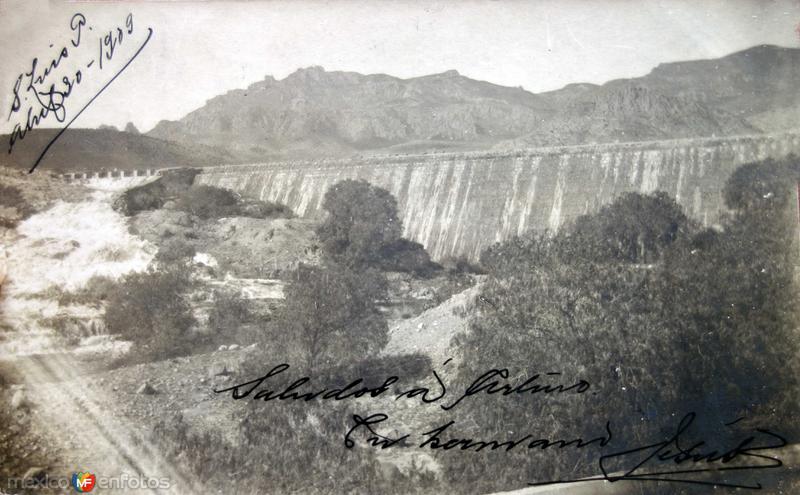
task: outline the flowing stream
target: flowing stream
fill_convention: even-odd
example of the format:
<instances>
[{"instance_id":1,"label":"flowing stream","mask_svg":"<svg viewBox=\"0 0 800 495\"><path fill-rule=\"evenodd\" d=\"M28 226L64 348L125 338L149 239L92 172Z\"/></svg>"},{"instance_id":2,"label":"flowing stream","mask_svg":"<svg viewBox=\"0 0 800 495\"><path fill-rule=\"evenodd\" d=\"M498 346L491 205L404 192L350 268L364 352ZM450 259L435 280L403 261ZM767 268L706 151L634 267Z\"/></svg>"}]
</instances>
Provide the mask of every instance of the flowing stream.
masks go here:
<instances>
[{"instance_id":1,"label":"flowing stream","mask_svg":"<svg viewBox=\"0 0 800 495\"><path fill-rule=\"evenodd\" d=\"M154 246L128 233L125 218L112 209L113 190L94 190L85 201L75 202L58 201L50 208L27 219L8 235L3 254L6 266L6 276L0 296L0 316L7 330L0 344L0 358L64 351L64 341L56 330L70 330L83 339L81 349L95 345L111 345L109 340L96 338L102 331L102 308L91 304L58 304L61 293L78 291L94 276L117 278L126 273L145 269L157 250Z\"/></svg>"}]
</instances>

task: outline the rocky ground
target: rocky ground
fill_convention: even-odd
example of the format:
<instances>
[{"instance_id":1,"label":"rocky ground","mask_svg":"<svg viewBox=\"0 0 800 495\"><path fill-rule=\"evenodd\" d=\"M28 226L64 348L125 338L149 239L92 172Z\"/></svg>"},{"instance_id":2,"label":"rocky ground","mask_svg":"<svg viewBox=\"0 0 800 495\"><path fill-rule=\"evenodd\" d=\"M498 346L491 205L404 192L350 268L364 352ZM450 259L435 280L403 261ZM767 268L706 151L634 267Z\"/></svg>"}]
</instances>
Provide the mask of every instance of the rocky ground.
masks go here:
<instances>
[{"instance_id":1,"label":"rocky ground","mask_svg":"<svg viewBox=\"0 0 800 495\"><path fill-rule=\"evenodd\" d=\"M239 416L248 401L232 401L228 395L214 393L215 388L220 389L264 371L276 363L269 350L253 346L243 347L233 344L212 352L108 370L94 361L97 356L68 354L18 358L15 368L24 370L25 383L18 383L4 389L3 400L10 404L19 421L16 427L44 433L44 437L25 444L24 458L19 461L19 473L35 468L52 476L63 476L77 469L86 469L109 476L123 472L143 472L152 477L168 476L180 479L184 488L193 484L191 480L150 447L152 433L159 422L180 416L196 431L217 431L234 441L238 434L235 417ZM396 321L391 329L387 355L421 351L431 355L435 362L446 357L450 337L465 327L457 309L468 303L474 292L474 288L454 296L443 304L409 319ZM389 414L395 432L422 432L442 418L438 408L411 400L399 402L388 396L375 400L359 401L366 411L377 408ZM439 468L430 454L412 449L399 449L380 456L382 461L404 470L421 468L435 471ZM258 362L260 355L264 360L265 370L244 369L243 363ZM407 385L435 387L434 380L428 378ZM5 438L5 444L15 449L10 438ZM449 369L438 369L445 378Z\"/></svg>"},{"instance_id":2,"label":"rocky ground","mask_svg":"<svg viewBox=\"0 0 800 495\"><path fill-rule=\"evenodd\" d=\"M235 276L253 278L278 278L283 273L296 267L299 262L316 263L318 259L318 248L315 242L312 222L306 219L294 218L280 218L266 219L237 217L204 220L181 211L165 208L138 213L131 220L131 232L166 249L180 249L179 244L189 246L199 253L206 253L214 259L223 273L228 272Z\"/></svg>"},{"instance_id":3,"label":"rocky ground","mask_svg":"<svg viewBox=\"0 0 800 495\"><path fill-rule=\"evenodd\" d=\"M455 335L467 331L468 320L466 316L468 312L468 307L472 304L480 289L480 284L477 284L455 294L440 304L436 305L414 317L395 321L390 327L390 340L383 352L388 355L408 354L422 352L430 356L433 363L441 363L450 358L458 358L450 351L450 342Z\"/></svg>"},{"instance_id":4,"label":"rocky ground","mask_svg":"<svg viewBox=\"0 0 800 495\"><path fill-rule=\"evenodd\" d=\"M179 416L196 432L217 431L232 440L238 435L236 418L244 404L212 392L217 388L261 370L243 369L242 362L256 363L263 354L265 367L276 362L267 349L232 341L212 352L129 366L118 354L126 349L102 330L102 302L88 300L101 294L105 285L130 270L139 270L181 242L196 252L191 268L199 288L191 298L201 311L214 290L234 291L255 304L276 305L283 297L281 276L301 263L319 262L312 221L295 218L262 219L238 217L204 220L167 207L137 214L127 221L111 208L114 191L86 191L41 175L30 186L15 172L3 171L3 183L25 190L26 214L10 213L18 228L4 228L4 238L13 250L1 257L9 262L13 280L6 280L2 314L6 328L0 336L0 398L4 422L0 437L4 477L67 479L73 471L86 470L105 476L126 473L143 473L152 478L169 477L178 483L183 493L197 493L199 486L152 445L154 427L161 422ZM390 340L386 355L421 351L441 361L453 334L465 328L460 311L474 293L472 276L442 273L428 280L401 273L388 274L391 300L382 308L390 322ZM388 399L364 405L389 411L398 430L414 430L435 418L415 403ZM404 470L424 466L435 471L436 465L429 456L404 449L381 460ZM88 320L84 328L79 325L81 317ZM58 322L80 326L54 326Z\"/></svg>"}]
</instances>

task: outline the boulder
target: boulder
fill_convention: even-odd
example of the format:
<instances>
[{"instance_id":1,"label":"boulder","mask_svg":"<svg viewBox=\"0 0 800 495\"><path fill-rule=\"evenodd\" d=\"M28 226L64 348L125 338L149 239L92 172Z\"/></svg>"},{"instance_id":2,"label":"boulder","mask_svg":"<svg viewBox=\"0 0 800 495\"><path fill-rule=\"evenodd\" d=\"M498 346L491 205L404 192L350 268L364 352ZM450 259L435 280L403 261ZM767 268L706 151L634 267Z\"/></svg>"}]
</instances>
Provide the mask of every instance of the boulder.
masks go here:
<instances>
[{"instance_id":1,"label":"boulder","mask_svg":"<svg viewBox=\"0 0 800 495\"><path fill-rule=\"evenodd\" d=\"M17 389L12 396L10 405L13 410L17 410L27 406L27 402L24 391L23 389Z\"/></svg>"},{"instance_id":2,"label":"boulder","mask_svg":"<svg viewBox=\"0 0 800 495\"><path fill-rule=\"evenodd\" d=\"M156 389L152 387L149 383L145 382L138 388L136 392L137 394L146 395L154 395L158 393Z\"/></svg>"},{"instance_id":3,"label":"boulder","mask_svg":"<svg viewBox=\"0 0 800 495\"><path fill-rule=\"evenodd\" d=\"M27 481L44 482L47 478L47 471L45 467L34 466L36 467L31 467L26 470L23 476L23 480Z\"/></svg>"},{"instance_id":4,"label":"boulder","mask_svg":"<svg viewBox=\"0 0 800 495\"><path fill-rule=\"evenodd\" d=\"M213 363L209 369L208 376L212 378L220 376L227 376L232 375L235 371L235 367L229 363Z\"/></svg>"}]
</instances>

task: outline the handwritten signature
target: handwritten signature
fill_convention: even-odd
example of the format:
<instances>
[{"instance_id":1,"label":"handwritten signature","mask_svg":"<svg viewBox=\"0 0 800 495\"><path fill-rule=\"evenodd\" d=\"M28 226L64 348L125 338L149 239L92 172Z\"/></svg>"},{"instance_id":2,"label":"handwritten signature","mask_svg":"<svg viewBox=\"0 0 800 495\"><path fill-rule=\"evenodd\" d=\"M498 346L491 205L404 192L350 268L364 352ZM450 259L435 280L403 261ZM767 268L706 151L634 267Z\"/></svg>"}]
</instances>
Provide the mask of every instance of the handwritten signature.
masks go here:
<instances>
[{"instance_id":1,"label":"handwritten signature","mask_svg":"<svg viewBox=\"0 0 800 495\"><path fill-rule=\"evenodd\" d=\"M604 455L599 458L599 468L603 475L584 478L528 483L533 486L586 481L654 481L725 487L730 488L762 489L761 483L728 482L723 478L700 479L709 474L722 475L733 472L755 471L778 468L784 465L779 458L756 452L783 448L788 444L787 440L778 434L765 429L756 429L756 434L748 436L731 448L722 451L709 448L706 441L702 440L687 444L683 438L696 418L696 414L692 411L682 418L674 434L665 440ZM726 425L731 426L744 418L740 418ZM620 471L611 474L612 465Z\"/></svg>"},{"instance_id":2,"label":"handwritten signature","mask_svg":"<svg viewBox=\"0 0 800 495\"><path fill-rule=\"evenodd\" d=\"M148 27L145 39L94 95L70 117L67 108L67 102L75 89L90 73L110 70L109 64L116 59L121 47L134 33L133 14L127 14L124 25L104 32L98 36L89 35L95 29L87 24L87 19L82 13L75 13L70 20L71 39L60 48L57 55L44 64L37 57L32 59L29 69L19 74L14 83L12 101L6 121L16 120L9 138L8 154L12 153L16 143L24 139L28 132L38 127L46 120L51 118L64 125L39 154L29 171L34 172L50 148L66 130L140 54L153 35L153 29ZM65 60L72 59L87 48L92 49L85 62L69 61L69 69L65 69Z\"/></svg>"},{"instance_id":3,"label":"handwritten signature","mask_svg":"<svg viewBox=\"0 0 800 495\"><path fill-rule=\"evenodd\" d=\"M709 476L779 468L784 465L780 459L757 452L768 450L777 450L787 445L787 439L765 429L756 429L757 434L748 436L734 446L723 451L709 448L704 440L688 444L682 438L696 418L696 413L688 413L680 422L676 432L667 439L640 447L629 448L600 456L598 466L603 475L579 478L531 482L529 486L538 486L595 481L639 481L680 483L735 488L762 489L761 483L739 483ZM562 449L566 448L581 449L592 447L603 449L611 445L613 436L610 421L605 424L605 433L587 440L581 438L563 439L539 438L529 434L513 439L483 439L448 437L443 436L456 423L452 420L421 435L426 438L416 448L443 451L466 451L479 452L484 450L508 452L519 447L533 450ZM394 438L378 433L375 428L388 419L388 415L381 412L364 417L353 414L353 425L344 438L345 447L352 448L357 444L354 439L358 431L369 436L364 440L368 447L383 449L398 446L408 446L411 436L407 434Z\"/></svg>"},{"instance_id":4,"label":"handwritten signature","mask_svg":"<svg viewBox=\"0 0 800 495\"><path fill-rule=\"evenodd\" d=\"M611 422L607 420L603 432L588 438L548 439L529 434L513 438L462 438L453 434L456 424L451 420L419 435L424 438L415 447L439 451L507 451L524 449L542 451L595 448L599 450L597 467L602 474L583 478L563 479L528 483L532 486L595 481L640 481L682 483L733 488L761 489L762 484L751 482L731 482L726 477L734 474L778 468L783 465L781 460L766 453L787 446L787 440L778 434L765 429L756 429L741 440L733 441L730 448L712 449L705 440L688 441L689 431L697 416L691 411L682 418L674 432L667 437L646 445L621 449L614 446ZM432 373L438 386L431 388L423 387L401 388L399 376L389 376L378 385L368 386L359 378L342 387L313 388L309 377L301 377L284 386L289 364L282 364L272 368L268 373L255 379L215 391L219 393L230 393L233 400L248 398L259 401L337 401L359 398L376 398L385 394L394 396L395 400L419 398L422 404L438 403L448 395L447 386L437 372ZM501 368L490 370L478 377L448 405L440 404L441 409L449 411L468 398L478 396L584 394L592 386L584 380L563 384L557 382L560 373L533 374L520 384L509 383L509 370ZM389 418L387 414L379 412L367 415L353 414L353 424L344 436L344 446L351 450L360 438L367 447L382 449L399 446L408 447L411 443L412 433L389 436L378 432ZM282 385L269 387L271 382L279 378ZM741 418L724 426L728 428L739 422ZM538 381L547 378L555 381L547 383Z\"/></svg>"}]
</instances>

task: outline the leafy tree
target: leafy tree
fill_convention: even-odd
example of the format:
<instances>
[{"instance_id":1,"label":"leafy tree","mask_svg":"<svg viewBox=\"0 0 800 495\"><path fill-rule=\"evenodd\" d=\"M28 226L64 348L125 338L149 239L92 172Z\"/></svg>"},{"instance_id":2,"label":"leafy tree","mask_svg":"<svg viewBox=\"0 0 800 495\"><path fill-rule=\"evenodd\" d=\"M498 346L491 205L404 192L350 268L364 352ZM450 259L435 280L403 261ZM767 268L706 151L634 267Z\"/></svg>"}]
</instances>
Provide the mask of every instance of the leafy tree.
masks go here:
<instances>
[{"instance_id":1,"label":"leafy tree","mask_svg":"<svg viewBox=\"0 0 800 495\"><path fill-rule=\"evenodd\" d=\"M285 289L286 303L282 317L278 319L276 330L280 333L278 345L282 345L286 355L292 358L292 362L303 362L309 372L353 362L377 352L388 343L388 326L376 303L386 299L388 288L386 279L381 273L373 269L364 269L358 272L342 265L312 266L300 264Z\"/></svg>"},{"instance_id":2,"label":"leafy tree","mask_svg":"<svg viewBox=\"0 0 800 495\"><path fill-rule=\"evenodd\" d=\"M323 202L323 207L328 214L324 222L318 227L317 232L325 253L334 261L349 266L367 265L376 263L379 259L381 249L399 240L402 232L402 225L398 216L396 199L384 189L371 185L365 181L345 180L334 185L326 192Z\"/></svg>"},{"instance_id":3,"label":"leafy tree","mask_svg":"<svg viewBox=\"0 0 800 495\"><path fill-rule=\"evenodd\" d=\"M771 209L785 205L789 197L794 195L794 184L799 176L800 166L800 160L796 155L792 155L782 160L768 159L764 161L746 164L735 170L727 182L724 191L724 198L727 206L735 211L754 210L761 207Z\"/></svg>"},{"instance_id":4,"label":"leafy tree","mask_svg":"<svg viewBox=\"0 0 800 495\"><path fill-rule=\"evenodd\" d=\"M178 263L185 263L192 259L196 253L196 249L190 242L185 239L179 238L170 238L162 242L154 259L161 264L165 264L170 265Z\"/></svg>"},{"instance_id":5,"label":"leafy tree","mask_svg":"<svg viewBox=\"0 0 800 495\"><path fill-rule=\"evenodd\" d=\"M624 194L595 214L579 217L571 230L567 231L567 245L571 247L576 255L589 259L622 261L634 263L651 263L657 260L666 247L676 240L689 227L689 221L678 204L662 190L652 195L644 195L637 193L628 193Z\"/></svg>"},{"instance_id":6,"label":"leafy tree","mask_svg":"<svg viewBox=\"0 0 800 495\"><path fill-rule=\"evenodd\" d=\"M676 371L685 387L699 400L698 408L738 411L743 416L760 418L765 423L780 424L797 407L797 357L800 352L796 336L797 321L795 272L798 261L796 188L798 164L796 156L781 160L769 160L745 165L736 170L727 183L724 192L727 204L735 211L721 232L701 232L688 243L680 243L665 260L663 287L665 293L680 286L685 297L670 297L668 303L669 326L677 328L687 349L682 356L688 366Z\"/></svg>"},{"instance_id":7,"label":"leafy tree","mask_svg":"<svg viewBox=\"0 0 800 495\"><path fill-rule=\"evenodd\" d=\"M422 277L429 277L442 267L432 261L429 254L422 245L416 242L401 238L389 244L384 245L379 252L380 260L378 264L380 268L389 271L403 272L410 273Z\"/></svg>"}]
</instances>

